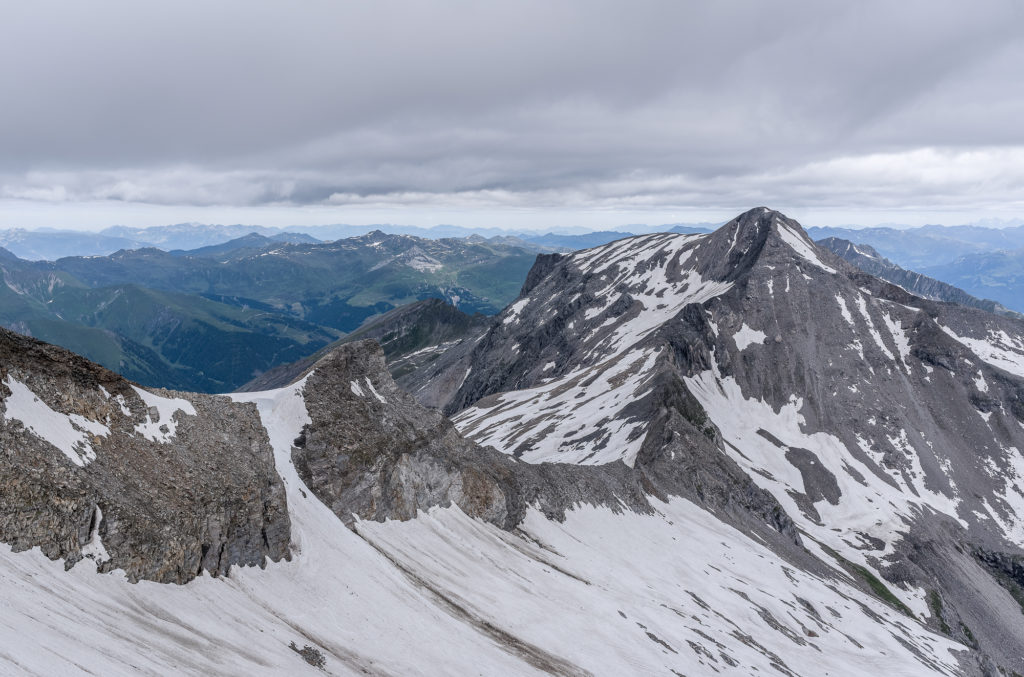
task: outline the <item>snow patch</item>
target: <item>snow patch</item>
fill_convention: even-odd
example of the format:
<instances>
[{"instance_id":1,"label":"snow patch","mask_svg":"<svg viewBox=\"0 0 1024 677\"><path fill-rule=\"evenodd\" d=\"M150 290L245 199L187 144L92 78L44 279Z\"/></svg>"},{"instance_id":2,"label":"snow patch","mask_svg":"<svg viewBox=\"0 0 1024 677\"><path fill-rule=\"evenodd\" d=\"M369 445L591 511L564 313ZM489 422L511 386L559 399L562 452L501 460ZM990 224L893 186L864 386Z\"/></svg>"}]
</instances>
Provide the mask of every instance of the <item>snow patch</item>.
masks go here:
<instances>
[{"instance_id":1,"label":"snow patch","mask_svg":"<svg viewBox=\"0 0 1024 677\"><path fill-rule=\"evenodd\" d=\"M1021 337L1011 336L1003 330L988 330L986 339L977 339L970 337L958 335L955 331L943 325L939 325L944 332L971 350L975 355L991 365L1018 376L1024 377L1024 341Z\"/></svg>"},{"instance_id":2,"label":"snow patch","mask_svg":"<svg viewBox=\"0 0 1024 677\"><path fill-rule=\"evenodd\" d=\"M169 398L160 396L138 387L132 385L133 389L143 401L147 409L146 416L146 421L135 426L135 433L152 441L162 443L169 443L176 436L176 422L174 418L176 413L181 412L186 415L195 416L197 412L192 404L183 398ZM149 410L156 407L157 413L157 420L153 420ZM162 430L166 426L166 431Z\"/></svg>"},{"instance_id":3,"label":"snow patch","mask_svg":"<svg viewBox=\"0 0 1024 677\"><path fill-rule=\"evenodd\" d=\"M103 519L102 511L99 506L95 506L92 525L89 540L86 544L81 547L80 551L83 557L90 558L99 563L107 562L111 559L99 535L99 529Z\"/></svg>"},{"instance_id":4,"label":"snow patch","mask_svg":"<svg viewBox=\"0 0 1024 677\"><path fill-rule=\"evenodd\" d=\"M882 318L892 337L899 356L899 362L903 364L909 371L909 363L907 360L911 353L910 343L901 321L892 318L889 313L883 311L881 314Z\"/></svg>"},{"instance_id":5,"label":"snow patch","mask_svg":"<svg viewBox=\"0 0 1024 677\"><path fill-rule=\"evenodd\" d=\"M66 414L55 411L39 398L25 385L9 374L4 383L12 393L4 401L6 409L2 416L8 420L17 420L32 434L57 448L76 466L83 467L97 457L91 443L92 436L108 436L111 430L105 425L88 419L78 414Z\"/></svg>"},{"instance_id":6,"label":"snow patch","mask_svg":"<svg viewBox=\"0 0 1024 677\"><path fill-rule=\"evenodd\" d=\"M657 356L656 352L645 351L618 357L592 367L580 368L558 379L546 381L534 387L499 394L456 415L453 421L462 434L482 445L487 445L531 463L556 462L592 465L622 461L631 467L643 441L644 421L626 417L621 410L641 397Z\"/></svg>"},{"instance_id":7,"label":"snow patch","mask_svg":"<svg viewBox=\"0 0 1024 677\"><path fill-rule=\"evenodd\" d=\"M821 269L829 273L835 274L838 271L821 261L813 245L807 241L799 234L776 219L775 223L777 231L781 239L801 257Z\"/></svg>"},{"instance_id":8,"label":"snow patch","mask_svg":"<svg viewBox=\"0 0 1024 677\"><path fill-rule=\"evenodd\" d=\"M741 352L751 345L756 344L763 344L767 338L766 334L759 330L752 329L744 323L738 331L734 334L733 339L737 347Z\"/></svg>"},{"instance_id":9,"label":"snow patch","mask_svg":"<svg viewBox=\"0 0 1024 677\"><path fill-rule=\"evenodd\" d=\"M875 570L877 562L869 561L859 546L861 533L886 543L884 551L873 554L883 560L901 538L907 524L925 506L950 516L967 526L958 515L959 499L927 488L918 453L910 444L905 432L885 440L905 454L909 463L908 477L903 479L900 473L891 476L905 488L897 488L879 478L874 470L854 455L838 437L826 432L805 432L806 421L800 411L804 402L795 396L777 410L765 402L744 397L734 377L722 377L715 368L686 379L687 386L721 432L725 443L722 449L745 469L756 484L771 493L805 533L843 555L846 559ZM808 517L791 493L807 494L802 473L786 459L786 451L793 448L809 450L834 477L841 492L836 505L824 499L814 503L821 522ZM880 464L884 454L862 437L857 442L873 461ZM847 469L852 468L864 479L862 484ZM823 560L832 564L831 558L823 553ZM784 445L779 447L772 438Z\"/></svg>"},{"instance_id":10,"label":"snow patch","mask_svg":"<svg viewBox=\"0 0 1024 677\"><path fill-rule=\"evenodd\" d=\"M508 307L506 311L506 316L502 321L502 325L508 325L517 320L519 314L526 306L529 302L531 298L527 297L515 302Z\"/></svg>"},{"instance_id":11,"label":"snow patch","mask_svg":"<svg viewBox=\"0 0 1024 677\"><path fill-rule=\"evenodd\" d=\"M364 378L366 384L368 388L372 394L378 401L382 403L386 403L385 398L378 393L368 376Z\"/></svg>"}]
</instances>

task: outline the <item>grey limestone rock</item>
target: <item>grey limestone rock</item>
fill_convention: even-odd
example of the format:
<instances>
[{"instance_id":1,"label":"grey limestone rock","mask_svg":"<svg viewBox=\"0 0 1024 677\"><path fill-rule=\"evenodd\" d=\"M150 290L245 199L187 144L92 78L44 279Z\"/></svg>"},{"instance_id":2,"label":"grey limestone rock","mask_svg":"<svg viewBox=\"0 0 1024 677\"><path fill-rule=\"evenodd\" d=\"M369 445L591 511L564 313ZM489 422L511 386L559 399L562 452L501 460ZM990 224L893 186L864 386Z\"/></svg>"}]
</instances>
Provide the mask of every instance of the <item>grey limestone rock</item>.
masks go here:
<instances>
[{"instance_id":1,"label":"grey limestone rock","mask_svg":"<svg viewBox=\"0 0 1024 677\"><path fill-rule=\"evenodd\" d=\"M64 558L69 567L78 561L94 533L101 539L107 557L96 557L100 571L122 569L131 580L184 583L203 572L224 576L232 565L260 565L289 556L290 525L283 486L274 468L272 450L253 406L235 404L222 397L155 391L157 398L182 398L195 412L175 411L170 420L158 419L158 407L148 405L131 384L115 374L55 346L0 330L0 539L17 550L38 547L50 558ZM99 431L83 437L95 458L79 466L47 438L59 434L60 420L71 421L68 431L80 431L75 421ZM51 420L28 422L12 417L12 385L55 413Z\"/></svg>"}]
</instances>

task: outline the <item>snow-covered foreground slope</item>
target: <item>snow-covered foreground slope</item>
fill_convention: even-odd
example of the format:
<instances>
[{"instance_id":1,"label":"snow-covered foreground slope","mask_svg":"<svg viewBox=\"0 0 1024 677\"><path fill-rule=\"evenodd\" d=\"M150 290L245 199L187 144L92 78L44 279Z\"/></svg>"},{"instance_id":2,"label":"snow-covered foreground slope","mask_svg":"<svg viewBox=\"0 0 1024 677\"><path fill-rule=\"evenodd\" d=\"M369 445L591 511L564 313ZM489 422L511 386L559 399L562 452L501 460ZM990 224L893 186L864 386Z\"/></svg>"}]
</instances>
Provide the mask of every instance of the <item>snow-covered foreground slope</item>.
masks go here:
<instances>
[{"instance_id":1,"label":"snow-covered foreground slope","mask_svg":"<svg viewBox=\"0 0 1024 677\"><path fill-rule=\"evenodd\" d=\"M37 551L12 554L6 545L0 551L0 593L4 600L4 613L0 615L0 667L0 672L52 675L89 671L98 674L322 674L289 648L289 644L316 646L326 657L328 674L439 674L432 666L445 666L445 673L528 674L535 671L460 621L351 530L303 487L290 462L291 443L307 419L299 384L279 391L244 395L241 399L257 403L274 447L276 464L286 485L293 524L293 561L273 564L264 569L235 567L227 578L202 577L182 586L142 582L130 585L118 572L98 576L89 559L65 573L62 562L48 560Z\"/></svg>"},{"instance_id":2,"label":"snow-covered foreground slope","mask_svg":"<svg viewBox=\"0 0 1024 677\"><path fill-rule=\"evenodd\" d=\"M673 674L780 672L787 674L859 674L876 667L894 675L955 674L956 661L950 650L959 648L840 581L818 578L782 561L773 552L680 498L658 504L656 514L642 515L581 506L559 524L532 510L516 533L468 517L457 508L436 508L411 521L359 522L352 532L304 486L291 463L292 443L308 420L300 383L282 390L236 396L238 400L256 403L274 449L277 467L286 485L292 524L292 560L258 568L234 568L227 578L200 577L187 584L128 583L120 573L97 574L90 559L69 570L35 551L16 553L0 548L0 592L6 602L0 620L0 665L3 671L48 675L86 671L105 674L321 674L288 646L312 646L323 654L327 674Z\"/></svg>"}]
</instances>

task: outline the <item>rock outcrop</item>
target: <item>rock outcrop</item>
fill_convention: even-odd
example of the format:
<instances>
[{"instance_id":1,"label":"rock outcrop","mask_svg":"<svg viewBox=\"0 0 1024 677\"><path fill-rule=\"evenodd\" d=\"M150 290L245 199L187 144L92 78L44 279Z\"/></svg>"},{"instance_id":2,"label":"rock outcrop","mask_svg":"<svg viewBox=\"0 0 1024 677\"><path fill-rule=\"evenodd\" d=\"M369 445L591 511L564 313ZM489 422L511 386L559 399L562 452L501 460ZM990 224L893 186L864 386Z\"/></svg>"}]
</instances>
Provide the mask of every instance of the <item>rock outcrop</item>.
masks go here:
<instances>
[{"instance_id":1,"label":"rock outcrop","mask_svg":"<svg viewBox=\"0 0 1024 677\"><path fill-rule=\"evenodd\" d=\"M84 556L95 558L101 571L122 569L130 579L183 583L204 572L222 576L234 565L258 565L288 557L290 530L284 489L274 469L272 452L253 406L232 404L227 398L141 389L111 372L62 349L0 329L0 540L19 550L38 547L50 558L63 558L69 568Z\"/></svg>"}]
</instances>

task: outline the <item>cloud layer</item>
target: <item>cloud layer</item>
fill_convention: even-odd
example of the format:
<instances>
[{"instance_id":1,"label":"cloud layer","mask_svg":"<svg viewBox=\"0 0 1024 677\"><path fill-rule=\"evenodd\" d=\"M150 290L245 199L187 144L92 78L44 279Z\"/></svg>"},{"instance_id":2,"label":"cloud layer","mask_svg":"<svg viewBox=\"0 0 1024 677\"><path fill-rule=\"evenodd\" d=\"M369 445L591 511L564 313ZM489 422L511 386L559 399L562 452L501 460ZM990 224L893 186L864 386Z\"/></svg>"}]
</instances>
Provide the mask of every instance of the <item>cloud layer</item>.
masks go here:
<instances>
[{"instance_id":1,"label":"cloud layer","mask_svg":"<svg viewBox=\"0 0 1024 677\"><path fill-rule=\"evenodd\" d=\"M30 206L107 201L189 210L216 207L305 206L341 210L511 209L669 213L731 209L763 203L804 210L1014 212L1024 200L1024 93L1018 71L1024 60L1024 5L1013 2L714 2L376 2L219 3L43 2L10 9L0 28L0 200Z\"/></svg>"}]
</instances>

